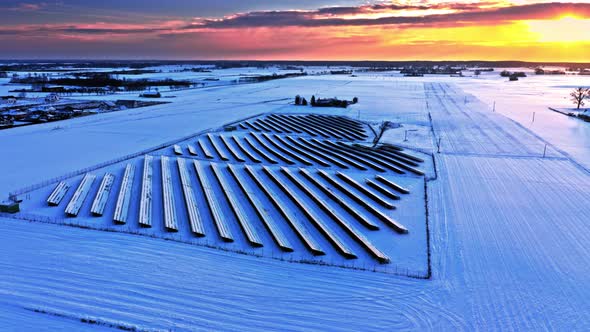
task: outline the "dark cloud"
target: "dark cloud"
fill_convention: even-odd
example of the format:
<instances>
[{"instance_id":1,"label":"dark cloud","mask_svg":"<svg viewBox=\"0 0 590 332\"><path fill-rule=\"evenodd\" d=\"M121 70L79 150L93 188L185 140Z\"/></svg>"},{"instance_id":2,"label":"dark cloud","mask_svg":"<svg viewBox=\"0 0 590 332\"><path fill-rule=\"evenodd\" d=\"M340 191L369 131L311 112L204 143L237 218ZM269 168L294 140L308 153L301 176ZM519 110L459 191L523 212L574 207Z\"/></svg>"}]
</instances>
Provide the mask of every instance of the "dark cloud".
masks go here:
<instances>
[{"instance_id":1,"label":"dark cloud","mask_svg":"<svg viewBox=\"0 0 590 332\"><path fill-rule=\"evenodd\" d=\"M158 33L170 31L168 28L135 28L131 29L125 28L88 28L73 26L54 26L52 27L34 27L22 29L0 29L0 36L10 36L23 37L38 36L42 35L49 36L56 34L70 34L93 35L116 34L122 35L135 34L141 34Z\"/></svg>"},{"instance_id":2,"label":"dark cloud","mask_svg":"<svg viewBox=\"0 0 590 332\"><path fill-rule=\"evenodd\" d=\"M312 27L367 26L392 26L399 25L405 27L435 26L444 27L483 24L492 24L527 19L550 19L568 13L583 17L590 17L590 3L540 3L524 5L515 5L497 8L480 8L480 6L496 5L495 1L479 3L447 3L427 5L413 5L379 4L359 6L329 7L311 10L256 11L231 16L221 19L207 19L185 24L178 22L166 25L154 23L149 26L135 25L97 25L72 24L38 25L0 28L0 35L5 39L10 36L21 39L29 37L68 35L123 35L132 35L174 36L182 32L205 30L221 30L233 28L282 27ZM415 16L395 16L395 10L423 10L436 8L456 9L456 13ZM343 19L340 15L393 11L390 17L362 18Z\"/></svg>"},{"instance_id":3,"label":"dark cloud","mask_svg":"<svg viewBox=\"0 0 590 332\"><path fill-rule=\"evenodd\" d=\"M465 11L470 10L476 10L488 6L498 5L498 2L483 2L467 3L438 3L419 5L386 4L379 4L350 7L327 7L321 8L314 12L321 15L346 15L359 14L382 11L397 11L408 10L421 11L433 9L445 9Z\"/></svg>"},{"instance_id":4,"label":"dark cloud","mask_svg":"<svg viewBox=\"0 0 590 332\"><path fill-rule=\"evenodd\" d=\"M263 11L246 13L219 20L205 20L200 27L213 28L237 28L260 27L292 26L307 27L340 26L402 25L401 24L425 25L454 22L470 22L474 23L511 21L529 19L551 19L563 13L573 13L579 16L590 17L590 3L537 3L536 4L520 5L489 9L481 9L474 4L464 4L446 5L446 7L461 11L455 13L419 16L391 16L376 18L345 19L331 16L323 17L317 16L327 14L338 15L366 12L366 7L331 7L320 9L316 11ZM369 8L395 8L396 5L374 5ZM195 28L195 26L190 26L186 28Z\"/></svg>"}]
</instances>

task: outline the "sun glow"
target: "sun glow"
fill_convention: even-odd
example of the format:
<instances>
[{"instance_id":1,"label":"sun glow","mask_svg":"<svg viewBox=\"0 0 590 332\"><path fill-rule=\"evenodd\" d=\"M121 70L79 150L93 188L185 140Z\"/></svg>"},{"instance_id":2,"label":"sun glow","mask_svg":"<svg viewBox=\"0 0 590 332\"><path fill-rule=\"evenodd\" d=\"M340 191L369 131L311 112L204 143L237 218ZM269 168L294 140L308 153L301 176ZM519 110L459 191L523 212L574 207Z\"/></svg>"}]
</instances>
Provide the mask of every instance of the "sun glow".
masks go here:
<instances>
[{"instance_id":1,"label":"sun glow","mask_svg":"<svg viewBox=\"0 0 590 332\"><path fill-rule=\"evenodd\" d=\"M565 43L590 42L590 19L579 18L573 15L564 15L554 20L536 20L527 22L530 32L534 34L539 42L558 42Z\"/></svg>"}]
</instances>

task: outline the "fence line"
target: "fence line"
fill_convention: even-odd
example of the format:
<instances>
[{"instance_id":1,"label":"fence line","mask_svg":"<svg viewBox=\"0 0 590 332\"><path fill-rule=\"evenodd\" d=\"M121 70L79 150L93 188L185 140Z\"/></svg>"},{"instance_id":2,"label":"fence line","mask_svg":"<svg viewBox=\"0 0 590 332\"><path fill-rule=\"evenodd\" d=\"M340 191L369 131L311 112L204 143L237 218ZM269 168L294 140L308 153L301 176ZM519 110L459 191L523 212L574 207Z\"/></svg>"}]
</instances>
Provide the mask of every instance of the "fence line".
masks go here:
<instances>
[{"instance_id":1,"label":"fence line","mask_svg":"<svg viewBox=\"0 0 590 332\"><path fill-rule=\"evenodd\" d=\"M9 192L9 199L16 201L18 200L18 196L46 186L55 183L101 168L115 164L120 162L138 157L190 139L194 138L208 132L221 131L222 128L265 114L266 113L259 113L254 115L224 124L217 128L210 128L179 138L140 151L88 167L76 170L57 177L52 178L11 192Z\"/></svg>"},{"instance_id":2,"label":"fence line","mask_svg":"<svg viewBox=\"0 0 590 332\"><path fill-rule=\"evenodd\" d=\"M261 258L267 258L284 262L324 266L378 273L383 273L417 279L430 279L430 268L426 271L418 271L414 270L394 264L384 264L361 262L353 262L347 263L309 259L302 257L294 258L292 253L284 253L279 250L279 254L275 255L275 251L270 248L265 255L263 250L259 253L252 249L222 246L215 242L211 242L207 239L197 242L184 238L176 233L163 235L142 233L141 230L123 229L114 229L110 226L98 227L94 224L89 223L79 222L75 219L67 219L33 214L21 213L12 214L8 213L0 213L0 218L4 218L32 222L36 222L106 232L128 234L142 236L191 245L254 257Z\"/></svg>"}]
</instances>

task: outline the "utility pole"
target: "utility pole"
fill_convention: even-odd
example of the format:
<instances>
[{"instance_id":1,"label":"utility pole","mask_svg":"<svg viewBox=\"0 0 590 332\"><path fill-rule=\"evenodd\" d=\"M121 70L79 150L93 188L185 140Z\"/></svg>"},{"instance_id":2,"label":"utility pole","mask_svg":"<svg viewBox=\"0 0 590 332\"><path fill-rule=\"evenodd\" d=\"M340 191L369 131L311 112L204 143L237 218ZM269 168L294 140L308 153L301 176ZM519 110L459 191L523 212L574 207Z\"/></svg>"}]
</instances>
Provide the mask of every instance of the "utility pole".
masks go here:
<instances>
[{"instance_id":1,"label":"utility pole","mask_svg":"<svg viewBox=\"0 0 590 332\"><path fill-rule=\"evenodd\" d=\"M496 108L496 101L494 101L493 104L493 112L495 112Z\"/></svg>"},{"instance_id":2,"label":"utility pole","mask_svg":"<svg viewBox=\"0 0 590 332\"><path fill-rule=\"evenodd\" d=\"M534 123L535 119L535 113L537 112L533 112L532 123Z\"/></svg>"},{"instance_id":3,"label":"utility pole","mask_svg":"<svg viewBox=\"0 0 590 332\"><path fill-rule=\"evenodd\" d=\"M543 157L544 159L546 155L547 145L546 143L544 147Z\"/></svg>"}]
</instances>

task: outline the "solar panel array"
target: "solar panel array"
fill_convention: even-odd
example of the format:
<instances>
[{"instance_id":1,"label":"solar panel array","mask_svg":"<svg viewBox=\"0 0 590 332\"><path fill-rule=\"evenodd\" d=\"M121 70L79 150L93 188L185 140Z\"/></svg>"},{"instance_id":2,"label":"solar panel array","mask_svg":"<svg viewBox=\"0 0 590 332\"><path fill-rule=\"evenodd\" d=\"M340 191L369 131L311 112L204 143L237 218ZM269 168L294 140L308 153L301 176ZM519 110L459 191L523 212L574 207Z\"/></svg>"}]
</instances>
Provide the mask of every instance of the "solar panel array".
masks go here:
<instances>
[{"instance_id":1,"label":"solar panel array","mask_svg":"<svg viewBox=\"0 0 590 332\"><path fill-rule=\"evenodd\" d=\"M424 175L422 159L400 147L389 145L373 147L366 142L370 140L367 124L340 116L298 115L271 115L240 122L236 131L209 132L190 140L116 166L120 170L107 172L100 176L100 171L86 174L76 186L76 179L59 182L49 195L46 203L56 209L64 209L65 215L71 218L90 215L94 218L108 218L113 225L161 230L170 234L186 229L196 238L205 238L222 243L242 243L253 248L273 248L286 253L305 249L311 256L321 256L329 252L336 252L345 259L356 259L360 254L369 256L379 263L388 263L391 259L371 239L373 233L388 227L402 236L410 231L402 221L394 219L391 213L410 191L394 179L401 176L418 178ZM80 213L86 206L91 214ZM69 188L76 188L72 196Z\"/></svg>"}]
</instances>

